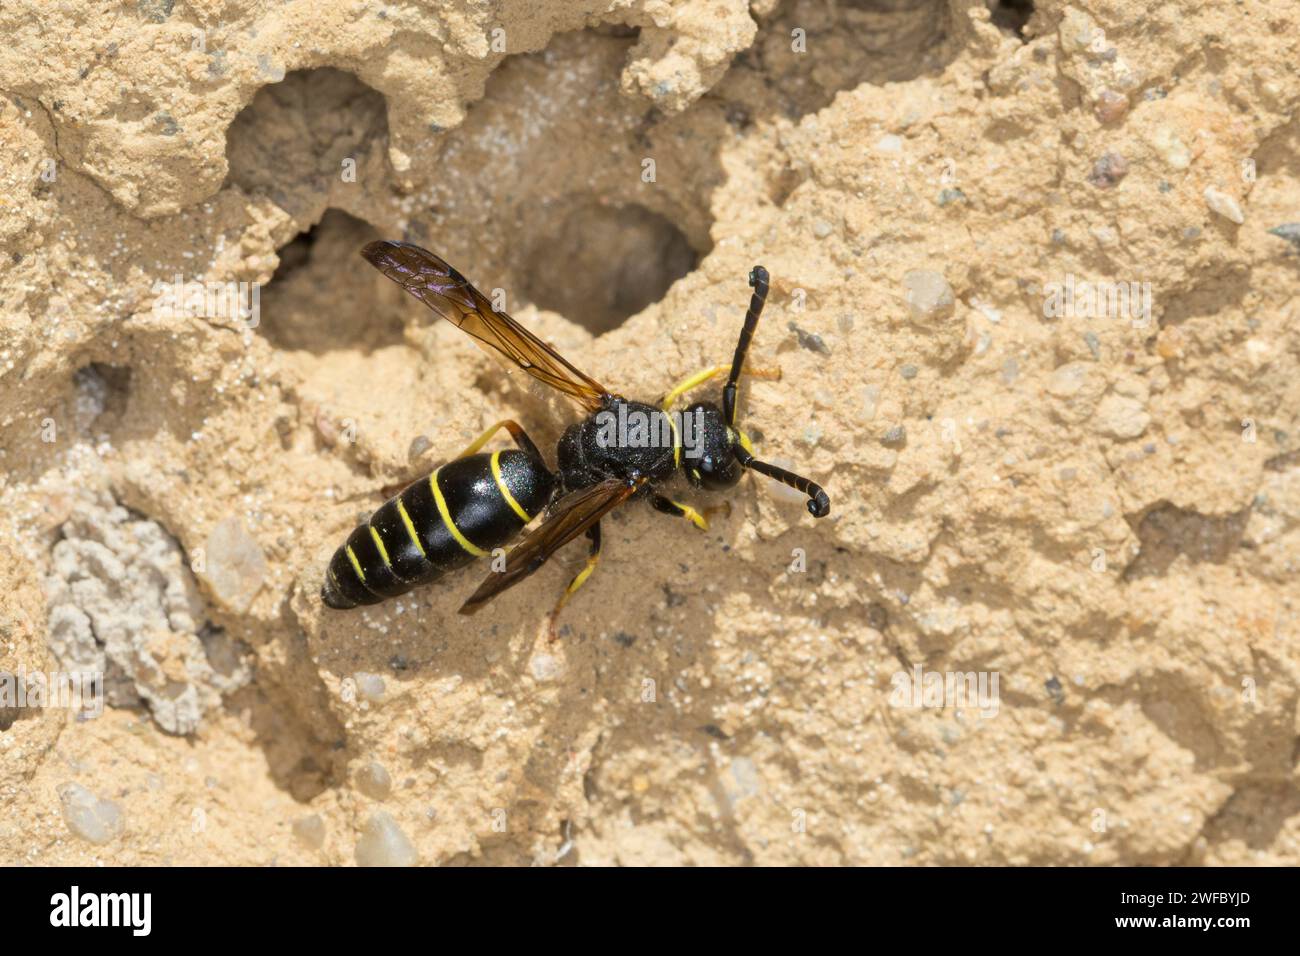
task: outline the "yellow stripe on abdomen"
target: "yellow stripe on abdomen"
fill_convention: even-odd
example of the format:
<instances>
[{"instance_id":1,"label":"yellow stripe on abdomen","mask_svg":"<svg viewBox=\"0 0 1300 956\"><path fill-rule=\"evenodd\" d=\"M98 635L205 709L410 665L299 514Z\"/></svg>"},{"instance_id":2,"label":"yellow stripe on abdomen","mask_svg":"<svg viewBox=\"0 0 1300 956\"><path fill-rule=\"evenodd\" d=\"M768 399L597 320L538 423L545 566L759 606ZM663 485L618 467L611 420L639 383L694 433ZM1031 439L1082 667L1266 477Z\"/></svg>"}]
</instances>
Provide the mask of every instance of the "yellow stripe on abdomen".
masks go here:
<instances>
[{"instance_id":1,"label":"yellow stripe on abdomen","mask_svg":"<svg viewBox=\"0 0 1300 956\"><path fill-rule=\"evenodd\" d=\"M412 520L406 510L399 496L397 500L397 509L400 517L408 533L411 540L419 551L420 555L427 558L425 549L417 533Z\"/></svg>"},{"instance_id":2,"label":"yellow stripe on abdomen","mask_svg":"<svg viewBox=\"0 0 1300 956\"><path fill-rule=\"evenodd\" d=\"M438 484L437 478L441 468L433 472L429 480L436 507L445 526L455 541L468 553L476 557L484 556L488 553L477 547L464 536L458 528L451 516L443 494Z\"/></svg>"},{"instance_id":3,"label":"yellow stripe on abdomen","mask_svg":"<svg viewBox=\"0 0 1300 956\"><path fill-rule=\"evenodd\" d=\"M369 530L380 556L386 567L391 568L391 561L389 557L383 541L377 529L370 525Z\"/></svg>"},{"instance_id":4,"label":"yellow stripe on abdomen","mask_svg":"<svg viewBox=\"0 0 1300 956\"><path fill-rule=\"evenodd\" d=\"M500 492L505 500L520 519L526 524L533 518L522 508L512 494L504 481L499 462L501 452L498 450L492 454L490 462L492 475Z\"/></svg>"},{"instance_id":5,"label":"yellow stripe on abdomen","mask_svg":"<svg viewBox=\"0 0 1300 956\"><path fill-rule=\"evenodd\" d=\"M365 584L365 576L360 563L351 546L345 546L346 553L360 581Z\"/></svg>"}]
</instances>

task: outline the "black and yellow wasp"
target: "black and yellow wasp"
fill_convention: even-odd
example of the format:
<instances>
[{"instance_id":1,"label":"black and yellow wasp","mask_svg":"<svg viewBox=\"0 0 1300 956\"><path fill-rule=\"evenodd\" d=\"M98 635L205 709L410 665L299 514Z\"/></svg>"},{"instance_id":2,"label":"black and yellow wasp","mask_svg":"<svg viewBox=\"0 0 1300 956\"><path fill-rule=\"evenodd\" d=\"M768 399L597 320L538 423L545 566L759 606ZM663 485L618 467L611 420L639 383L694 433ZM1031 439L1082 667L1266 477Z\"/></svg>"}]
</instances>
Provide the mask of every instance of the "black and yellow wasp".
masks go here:
<instances>
[{"instance_id":1,"label":"black and yellow wasp","mask_svg":"<svg viewBox=\"0 0 1300 956\"><path fill-rule=\"evenodd\" d=\"M748 468L806 493L808 510L817 518L829 514L827 492L810 480L756 459L749 439L735 425L739 374L774 375L745 367L745 358L770 285L767 270L755 265L748 280L754 290L719 404L696 402L682 415L670 413L679 396L726 370L724 366L708 368L678 384L657 406L627 400L585 375L507 314L494 310L488 299L442 259L413 244L376 240L362 250L363 257L431 309L538 380L574 398L588 416L565 430L557 448L558 469L552 473L536 445L513 419L495 423L456 458L398 493L353 531L329 563L320 596L328 607L340 609L376 604L434 580L511 542L538 514L547 513L544 522L509 553L502 571L490 574L461 607L461 613L471 613L542 566L562 546L585 533L591 544L587 564L570 584L549 616L552 637L558 611L593 571L601 548L600 520L630 498L648 497L655 508L707 528L706 519L697 510L660 495L657 489L682 470L692 485L709 489L731 488ZM509 432L518 448L487 453L480 451L500 428Z\"/></svg>"}]
</instances>

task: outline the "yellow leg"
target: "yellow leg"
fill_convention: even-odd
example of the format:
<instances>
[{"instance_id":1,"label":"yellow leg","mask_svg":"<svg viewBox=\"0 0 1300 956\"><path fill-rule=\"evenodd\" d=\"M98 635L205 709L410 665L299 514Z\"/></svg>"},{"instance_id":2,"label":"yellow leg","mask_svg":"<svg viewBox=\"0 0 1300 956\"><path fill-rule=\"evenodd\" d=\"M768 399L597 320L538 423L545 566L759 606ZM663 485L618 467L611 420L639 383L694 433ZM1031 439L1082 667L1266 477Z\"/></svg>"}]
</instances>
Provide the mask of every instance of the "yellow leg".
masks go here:
<instances>
[{"instance_id":1,"label":"yellow leg","mask_svg":"<svg viewBox=\"0 0 1300 956\"><path fill-rule=\"evenodd\" d=\"M518 446L539 461L544 461L540 453L518 423L506 418L495 423L485 431L472 443L455 458L463 458L478 452L491 438L495 433L503 428L507 429ZM398 483L386 485L380 490L385 499L392 497L409 485L409 480ZM374 492L365 492L348 498L374 494Z\"/></svg>"},{"instance_id":2,"label":"yellow leg","mask_svg":"<svg viewBox=\"0 0 1300 956\"><path fill-rule=\"evenodd\" d=\"M729 371L730 366L713 366L700 371L683 380L668 393L662 401L661 406L664 411L668 411L679 397L688 391L704 383L721 373ZM782 374L780 368L770 369L755 368L745 364L742 369L742 373L757 378L769 380L780 380Z\"/></svg>"},{"instance_id":3,"label":"yellow leg","mask_svg":"<svg viewBox=\"0 0 1300 956\"><path fill-rule=\"evenodd\" d=\"M689 505L685 505L657 494L652 500L653 507L662 512L672 516L685 518L693 523L700 530L705 531L709 529L707 518Z\"/></svg>"},{"instance_id":4,"label":"yellow leg","mask_svg":"<svg viewBox=\"0 0 1300 956\"><path fill-rule=\"evenodd\" d=\"M455 457L460 458L467 457L479 451L491 438L495 433L509 424L513 424L512 420L502 420L495 423L486 430L477 438L463 451Z\"/></svg>"},{"instance_id":5,"label":"yellow leg","mask_svg":"<svg viewBox=\"0 0 1300 956\"><path fill-rule=\"evenodd\" d=\"M557 620L560 612L572 595L578 591L595 570L598 562L601 546L600 524L595 524L587 533L591 543L591 549L584 567L571 581L548 616L548 640L552 642L558 639Z\"/></svg>"},{"instance_id":6,"label":"yellow leg","mask_svg":"<svg viewBox=\"0 0 1300 956\"><path fill-rule=\"evenodd\" d=\"M518 423L510 419L504 419L495 423L486 430L456 457L461 458L467 457L479 451L491 438L496 432L504 428L508 431L515 442L520 448L541 460L540 453Z\"/></svg>"}]
</instances>

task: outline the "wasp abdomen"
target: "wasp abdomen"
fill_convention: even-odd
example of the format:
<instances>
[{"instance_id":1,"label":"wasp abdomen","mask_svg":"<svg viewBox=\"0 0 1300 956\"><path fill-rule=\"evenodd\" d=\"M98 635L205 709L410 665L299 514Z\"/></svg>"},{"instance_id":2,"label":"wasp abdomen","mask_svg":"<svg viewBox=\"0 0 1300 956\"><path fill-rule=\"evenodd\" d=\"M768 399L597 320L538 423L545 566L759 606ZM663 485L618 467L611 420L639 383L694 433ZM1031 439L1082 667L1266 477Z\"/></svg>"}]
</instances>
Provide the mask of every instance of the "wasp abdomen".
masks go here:
<instances>
[{"instance_id":1,"label":"wasp abdomen","mask_svg":"<svg viewBox=\"0 0 1300 956\"><path fill-rule=\"evenodd\" d=\"M504 450L458 458L413 484L382 505L367 522L357 527L331 559L321 593L325 605L343 610L362 604L375 604L433 580L510 542L549 502L557 482L544 465L522 450Z\"/></svg>"}]
</instances>

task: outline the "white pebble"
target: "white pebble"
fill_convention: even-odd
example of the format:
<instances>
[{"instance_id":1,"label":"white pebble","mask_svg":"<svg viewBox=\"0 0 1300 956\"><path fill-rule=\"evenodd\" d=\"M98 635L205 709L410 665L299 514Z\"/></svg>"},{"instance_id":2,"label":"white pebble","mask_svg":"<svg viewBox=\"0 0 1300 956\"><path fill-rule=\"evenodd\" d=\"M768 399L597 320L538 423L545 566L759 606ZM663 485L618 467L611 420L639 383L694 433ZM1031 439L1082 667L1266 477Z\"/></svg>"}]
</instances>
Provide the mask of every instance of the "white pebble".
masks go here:
<instances>
[{"instance_id":1,"label":"white pebble","mask_svg":"<svg viewBox=\"0 0 1300 956\"><path fill-rule=\"evenodd\" d=\"M952 315L954 308L954 298L952 289L943 275L936 272L920 270L911 270L904 275L907 302L913 322L932 323Z\"/></svg>"},{"instance_id":2,"label":"white pebble","mask_svg":"<svg viewBox=\"0 0 1300 956\"><path fill-rule=\"evenodd\" d=\"M1099 431L1120 439L1131 439L1140 436L1150 424L1150 416L1146 411L1141 402L1133 398L1115 394L1108 394L1097 407L1095 424Z\"/></svg>"},{"instance_id":3,"label":"white pebble","mask_svg":"<svg viewBox=\"0 0 1300 956\"><path fill-rule=\"evenodd\" d=\"M243 613L261 586L267 570L264 554L257 540L250 535L240 517L232 514L220 521L211 531L206 542L206 570L203 575L219 601L229 609Z\"/></svg>"},{"instance_id":4,"label":"white pebble","mask_svg":"<svg viewBox=\"0 0 1300 956\"><path fill-rule=\"evenodd\" d=\"M325 837L325 829L324 822L318 814L311 814L295 821L292 826L292 830L295 837L307 850L318 850L323 845Z\"/></svg>"},{"instance_id":5,"label":"white pebble","mask_svg":"<svg viewBox=\"0 0 1300 956\"><path fill-rule=\"evenodd\" d=\"M539 652L533 656L530 662L530 671L534 679L539 682L547 682L555 679L560 674L561 668L559 660L554 656L545 652Z\"/></svg>"},{"instance_id":6,"label":"white pebble","mask_svg":"<svg viewBox=\"0 0 1300 956\"><path fill-rule=\"evenodd\" d=\"M418 856L415 848L391 816L382 810L371 815L355 848L355 859L358 866L367 867L407 867L417 865Z\"/></svg>"},{"instance_id":7,"label":"white pebble","mask_svg":"<svg viewBox=\"0 0 1300 956\"><path fill-rule=\"evenodd\" d=\"M1090 363L1078 362L1071 362L1056 368L1049 377L1045 388L1048 393L1059 398L1068 398L1078 394L1083 387L1090 375Z\"/></svg>"},{"instance_id":8,"label":"white pebble","mask_svg":"<svg viewBox=\"0 0 1300 956\"><path fill-rule=\"evenodd\" d=\"M75 783L68 783L58 789L64 820L71 833L99 846L107 843L122 832L122 820L120 808L113 802L101 799L84 787Z\"/></svg>"},{"instance_id":9,"label":"white pebble","mask_svg":"<svg viewBox=\"0 0 1300 956\"><path fill-rule=\"evenodd\" d=\"M357 789L370 798L382 801L390 795L392 790L392 782L390 774L382 765L374 761L370 761L357 771L355 779Z\"/></svg>"},{"instance_id":10,"label":"white pebble","mask_svg":"<svg viewBox=\"0 0 1300 956\"><path fill-rule=\"evenodd\" d=\"M353 676L358 695L363 699L376 704L383 701L386 690L386 686L383 677L377 674L366 672L358 672Z\"/></svg>"},{"instance_id":11,"label":"white pebble","mask_svg":"<svg viewBox=\"0 0 1300 956\"><path fill-rule=\"evenodd\" d=\"M1238 202L1230 196L1212 187L1206 187L1203 194L1208 207L1215 213L1239 225L1244 223L1244 214Z\"/></svg>"}]
</instances>

